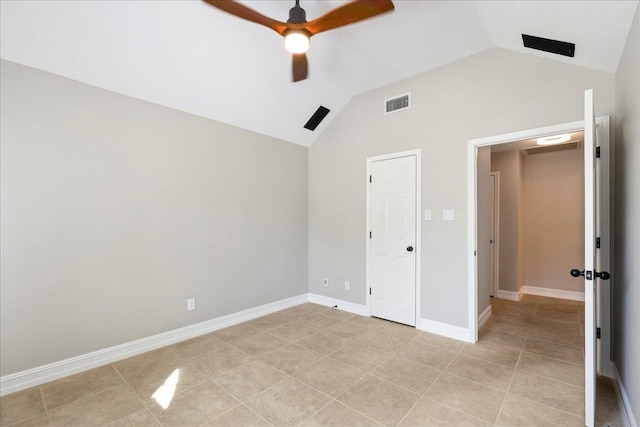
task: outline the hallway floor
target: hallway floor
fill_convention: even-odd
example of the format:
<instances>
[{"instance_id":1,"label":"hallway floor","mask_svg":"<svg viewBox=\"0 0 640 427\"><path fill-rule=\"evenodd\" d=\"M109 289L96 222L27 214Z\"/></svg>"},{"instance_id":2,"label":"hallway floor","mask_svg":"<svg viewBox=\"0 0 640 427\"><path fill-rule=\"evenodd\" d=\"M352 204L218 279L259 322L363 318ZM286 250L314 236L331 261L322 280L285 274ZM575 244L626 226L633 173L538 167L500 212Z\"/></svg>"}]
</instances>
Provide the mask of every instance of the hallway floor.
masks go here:
<instances>
[{"instance_id":1,"label":"hallway floor","mask_svg":"<svg viewBox=\"0 0 640 427\"><path fill-rule=\"evenodd\" d=\"M359 316L311 303L307 303L222 330L0 398L0 426L299 426L492 426L582 426L584 413L583 362L583 305L578 302L528 296L519 302L492 299L492 316L480 332L480 340L475 346L383 320ZM598 383L597 425L623 426L612 382L603 377Z\"/></svg>"}]
</instances>

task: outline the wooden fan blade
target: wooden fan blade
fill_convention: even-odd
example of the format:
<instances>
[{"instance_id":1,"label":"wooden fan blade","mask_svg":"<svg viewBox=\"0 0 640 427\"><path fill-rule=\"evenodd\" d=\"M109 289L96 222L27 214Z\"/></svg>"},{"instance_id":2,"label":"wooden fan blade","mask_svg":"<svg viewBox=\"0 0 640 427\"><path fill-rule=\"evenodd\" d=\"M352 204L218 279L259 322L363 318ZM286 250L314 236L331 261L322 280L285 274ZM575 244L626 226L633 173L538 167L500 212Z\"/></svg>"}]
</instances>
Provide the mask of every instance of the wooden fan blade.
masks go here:
<instances>
[{"instance_id":1,"label":"wooden fan blade","mask_svg":"<svg viewBox=\"0 0 640 427\"><path fill-rule=\"evenodd\" d=\"M267 27L273 30L279 34L283 35L288 26L284 23L265 16L233 0L203 0L212 6L238 17Z\"/></svg>"},{"instance_id":2,"label":"wooden fan blade","mask_svg":"<svg viewBox=\"0 0 640 427\"><path fill-rule=\"evenodd\" d=\"M357 0L336 9L312 21L308 22L305 26L308 31L313 35L329 30L357 22L394 10L394 6L392 0Z\"/></svg>"},{"instance_id":3,"label":"wooden fan blade","mask_svg":"<svg viewBox=\"0 0 640 427\"><path fill-rule=\"evenodd\" d=\"M299 54L293 54L293 61L292 65L293 75L293 82L301 81L307 78L308 74L308 64L307 57L305 53Z\"/></svg>"}]
</instances>

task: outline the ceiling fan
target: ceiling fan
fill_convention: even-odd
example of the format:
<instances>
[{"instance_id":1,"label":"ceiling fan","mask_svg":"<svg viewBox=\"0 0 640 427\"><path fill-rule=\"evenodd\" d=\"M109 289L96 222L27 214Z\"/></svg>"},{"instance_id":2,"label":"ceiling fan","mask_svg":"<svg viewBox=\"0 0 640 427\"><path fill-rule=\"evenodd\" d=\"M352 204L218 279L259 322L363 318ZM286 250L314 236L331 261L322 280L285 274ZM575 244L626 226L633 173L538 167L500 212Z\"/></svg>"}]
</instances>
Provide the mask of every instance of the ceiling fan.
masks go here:
<instances>
[{"instance_id":1,"label":"ceiling fan","mask_svg":"<svg viewBox=\"0 0 640 427\"><path fill-rule=\"evenodd\" d=\"M284 37L286 49L293 54L293 81L295 82L306 79L308 75L308 64L306 54L310 44L310 38L319 33L354 23L394 10L394 6L392 0L356 0L335 9L318 18L308 22L306 18L306 12L299 4L299 0L295 0L295 6L289 10L289 18L286 23L269 18L234 0L203 0L209 4L219 9L241 18L267 27Z\"/></svg>"}]
</instances>

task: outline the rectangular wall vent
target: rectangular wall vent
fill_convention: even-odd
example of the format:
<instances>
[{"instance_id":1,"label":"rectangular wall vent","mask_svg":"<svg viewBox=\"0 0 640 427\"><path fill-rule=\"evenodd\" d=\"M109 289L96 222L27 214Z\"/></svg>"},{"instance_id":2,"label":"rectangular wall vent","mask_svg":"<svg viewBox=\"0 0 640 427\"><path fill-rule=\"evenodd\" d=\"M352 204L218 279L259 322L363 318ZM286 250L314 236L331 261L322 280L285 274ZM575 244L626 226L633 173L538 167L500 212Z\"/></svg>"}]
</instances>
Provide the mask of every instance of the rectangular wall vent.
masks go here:
<instances>
[{"instance_id":1,"label":"rectangular wall vent","mask_svg":"<svg viewBox=\"0 0 640 427\"><path fill-rule=\"evenodd\" d=\"M521 150L524 155L530 155L546 153L569 150L577 149L581 147L580 141L574 141L569 143L553 145L545 146L538 146L527 148Z\"/></svg>"},{"instance_id":2,"label":"rectangular wall vent","mask_svg":"<svg viewBox=\"0 0 640 427\"><path fill-rule=\"evenodd\" d=\"M393 113L404 110L410 108L410 93L408 93L389 99L385 100L385 115L388 114Z\"/></svg>"},{"instance_id":3,"label":"rectangular wall vent","mask_svg":"<svg viewBox=\"0 0 640 427\"><path fill-rule=\"evenodd\" d=\"M320 106L304 126L304 128L314 131L320 123L327 115L330 111L327 107Z\"/></svg>"}]
</instances>

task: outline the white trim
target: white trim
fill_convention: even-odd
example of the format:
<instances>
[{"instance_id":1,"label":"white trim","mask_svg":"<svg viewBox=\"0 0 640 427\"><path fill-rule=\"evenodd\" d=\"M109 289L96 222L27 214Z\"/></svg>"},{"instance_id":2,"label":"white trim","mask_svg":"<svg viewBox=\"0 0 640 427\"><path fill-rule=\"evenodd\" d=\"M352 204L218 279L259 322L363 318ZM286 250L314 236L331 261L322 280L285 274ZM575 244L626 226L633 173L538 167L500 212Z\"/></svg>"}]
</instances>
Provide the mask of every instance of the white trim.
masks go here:
<instances>
[{"instance_id":1,"label":"white trim","mask_svg":"<svg viewBox=\"0 0 640 427\"><path fill-rule=\"evenodd\" d=\"M454 339L465 342L474 343L473 337L469 334L469 330L465 328L422 318L419 322L417 328L421 330Z\"/></svg>"},{"instance_id":2,"label":"white trim","mask_svg":"<svg viewBox=\"0 0 640 427\"><path fill-rule=\"evenodd\" d=\"M18 391L87 370L133 356L142 353L189 339L262 316L309 301L309 294L302 294L297 296L281 300L202 322L100 350L8 375L0 377L0 396Z\"/></svg>"},{"instance_id":3,"label":"white trim","mask_svg":"<svg viewBox=\"0 0 640 427\"><path fill-rule=\"evenodd\" d=\"M494 281L492 291L493 295L497 296L499 292L499 282L500 272L499 268L500 266L499 262L500 258L500 214L500 171L493 171L489 174L494 177L494 208L493 206L494 214L494 226L493 247L494 257L493 255Z\"/></svg>"},{"instance_id":4,"label":"white trim","mask_svg":"<svg viewBox=\"0 0 640 427\"><path fill-rule=\"evenodd\" d=\"M467 222L468 220L467 241L468 259L467 263L468 275L468 329L474 343L478 341L478 312L477 259L476 251L477 245L477 151L478 145L471 140L468 143L467 168L467 177L468 199L467 204L468 208Z\"/></svg>"},{"instance_id":5,"label":"white trim","mask_svg":"<svg viewBox=\"0 0 640 427\"><path fill-rule=\"evenodd\" d=\"M365 231L366 253L365 275L366 281L365 291L366 301L366 315L370 315L370 296L369 292L370 282L370 242L369 233L371 229L370 224L370 203L371 191L369 183L369 177L371 174L371 164L376 161L386 160L403 157L416 156L416 224L415 261L415 270L416 274L415 281L415 306L415 320L417 328L421 318L421 256L422 240L421 225L422 221L421 210L422 191L421 186L421 149L415 149L406 151L376 156L367 158L366 177L366 226Z\"/></svg>"},{"instance_id":6,"label":"white trim","mask_svg":"<svg viewBox=\"0 0 640 427\"><path fill-rule=\"evenodd\" d=\"M520 301L520 300L522 296L522 291L516 292L512 291L500 290L499 289L497 297L501 299L504 299L514 301Z\"/></svg>"},{"instance_id":7,"label":"white trim","mask_svg":"<svg viewBox=\"0 0 640 427\"><path fill-rule=\"evenodd\" d=\"M628 396L625 390L618 371L616 366L614 362L611 362L612 368L615 381L614 382L615 387L619 405L621 409L623 421L626 427L639 427L634 416Z\"/></svg>"},{"instance_id":8,"label":"white trim","mask_svg":"<svg viewBox=\"0 0 640 427\"><path fill-rule=\"evenodd\" d=\"M541 287L527 286L523 286L522 293L530 295L534 295L548 297L557 298L576 301L585 301L585 296L583 292L568 291L564 290L554 289Z\"/></svg>"},{"instance_id":9,"label":"white trim","mask_svg":"<svg viewBox=\"0 0 640 427\"><path fill-rule=\"evenodd\" d=\"M315 303L329 307L335 307L341 310L355 314L363 316L369 316L369 312L366 305L357 304L346 301L333 298L321 295L309 293L309 302Z\"/></svg>"},{"instance_id":10,"label":"white trim","mask_svg":"<svg viewBox=\"0 0 640 427\"><path fill-rule=\"evenodd\" d=\"M478 328L480 328L488 321L492 314L492 307L489 303L489 306L479 315L478 320Z\"/></svg>"}]
</instances>

